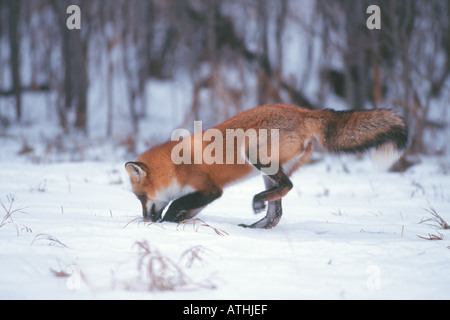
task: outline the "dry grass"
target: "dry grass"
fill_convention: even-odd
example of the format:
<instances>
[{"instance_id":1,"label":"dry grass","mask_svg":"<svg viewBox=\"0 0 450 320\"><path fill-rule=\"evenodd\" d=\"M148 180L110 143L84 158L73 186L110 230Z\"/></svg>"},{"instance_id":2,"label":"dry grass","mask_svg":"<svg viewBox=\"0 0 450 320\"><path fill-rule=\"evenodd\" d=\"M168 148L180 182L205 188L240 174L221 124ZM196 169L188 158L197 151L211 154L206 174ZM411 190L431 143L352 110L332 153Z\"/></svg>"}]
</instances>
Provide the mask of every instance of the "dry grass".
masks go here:
<instances>
[{"instance_id":1,"label":"dry grass","mask_svg":"<svg viewBox=\"0 0 450 320\"><path fill-rule=\"evenodd\" d=\"M450 226L437 212L428 201L428 207L426 211L431 214L431 217L427 218L422 218L422 220L418 223L428 225L438 229L446 230L450 230ZM443 234L437 231L435 232L438 234L432 234L428 233L428 236L421 236L417 235L418 237L422 239L434 241L435 240L443 240Z\"/></svg>"},{"instance_id":2,"label":"dry grass","mask_svg":"<svg viewBox=\"0 0 450 320\"><path fill-rule=\"evenodd\" d=\"M139 274L138 281L139 285L144 285L146 290L151 291L162 291L185 290L190 290L203 288L208 289L215 289L216 286L208 281L197 282L190 279L182 269L180 266L179 266L169 258L161 254L157 249L153 248L145 241L137 241L134 245L138 247L138 259L137 266ZM185 251L182 256L189 256L188 261L192 264L196 259L200 259L201 252L205 252L202 250L194 247ZM133 289L133 286L129 283L126 289Z\"/></svg>"},{"instance_id":3,"label":"dry grass","mask_svg":"<svg viewBox=\"0 0 450 320\"><path fill-rule=\"evenodd\" d=\"M217 256L218 255L211 250L200 245L197 245L186 250L181 254L180 258L180 262L188 268L191 268L194 264L198 263L202 264L205 263L205 256L211 256L215 255Z\"/></svg>"},{"instance_id":4,"label":"dry grass","mask_svg":"<svg viewBox=\"0 0 450 320\"><path fill-rule=\"evenodd\" d=\"M148 291L161 291L174 290L180 287L186 286L190 281L183 271L173 262L168 258L164 256L157 250L150 247L146 241L142 242L138 241L134 243L138 248L138 264L139 278L145 282Z\"/></svg>"},{"instance_id":5,"label":"dry grass","mask_svg":"<svg viewBox=\"0 0 450 320\"><path fill-rule=\"evenodd\" d=\"M204 227L208 228L214 231L217 235L221 236L226 235L230 235L226 231L216 228L207 223L201 219L197 218L187 219L182 221L178 223L176 228L178 232L181 225L183 230L185 230L186 226L191 223L195 232L198 232L199 228ZM144 218L140 216L137 216L129 221L129 222L125 224L124 228L133 223L138 221L138 226L143 225L144 227L153 226L157 226L163 229L165 229L161 223L154 222L150 220Z\"/></svg>"},{"instance_id":6,"label":"dry grass","mask_svg":"<svg viewBox=\"0 0 450 320\"><path fill-rule=\"evenodd\" d=\"M197 281L192 280L186 273L181 266L163 254L158 250L150 245L145 241L136 241L133 246L137 248L137 266L138 276L125 281L120 281L114 280L113 287L118 286L127 290L139 291L141 290L153 292L158 291L187 291L199 289L214 289L217 287L208 279ZM204 253L209 251L199 246L184 251L179 261L184 261L189 267L193 265L195 261L203 260Z\"/></svg>"},{"instance_id":7,"label":"dry grass","mask_svg":"<svg viewBox=\"0 0 450 320\"><path fill-rule=\"evenodd\" d=\"M204 221L198 218L190 218L192 219L187 219L182 221L178 223L177 227L177 231L182 224L184 230L187 224L192 223L193 227L193 229L194 229L196 233L200 227L206 227L212 229L217 235L221 236L225 235L229 235L226 231L213 227ZM198 223L198 225L195 224Z\"/></svg>"},{"instance_id":8,"label":"dry grass","mask_svg":"<svg viewBox=\"0 0 450 320\"><path fill-rule=\"evenodd\" d=\"M133 223L137 221L138 223L138 227L142 224L145 226L143 227L147 227L152 225L157 226L163 229L165 228L162 225L162 224L154 222L150 220L146 219L141 216L138 216L132 219L127 223L125 225L123 228L125 228L132 223Z\"/></svg>"},{"instance_id":9,"label":"dry grass","mask_svg":"<svg viewBox=\"0 0 450 320\"><path fill-rule=\"evenodd\" d=\"M63 243L55 237L51 235L43 233L41 233L36 235L31 243L32 246L36 241L48 241L48 245L51 246L55 246L65 248L69 248L68 246Z\"/></svg>"},{"instance_id":10,"label":"dry grass","mask_svg":"<svg viewBox=\"0 0 450 320\"><path fill-rule=\"evenodd\" d=\"M1 228L7 224L10 223L13 225L16 230L16 233L18 237L19 235L19 230L25 230L24 229L28 232L31 232L31 229L25 226L22 227L24 228L19 229L19 228L18 224L14 221L13 216L14 213L19 212L26 213L22 210L25 208L19 208L13 209L13 205L15 200L15 196L11 195L7 195L7 201L9 202L9 206L5 205L1 200L0 203L1 206L5 212L5 214L0 223L0 228Z\"/></svg>"},{"instance_id":11,"label":"dry grass","mask_svg":"<svg viewBox=\"0 0 450 320\"><path fill-rule=\"evenodd\" d=\"M431 225L431 226L439 228L445 230L450 230L450 226L436 211L431 205L428 201L428 204L429 208L424 210L426 210L429 214L430 213L432 217L424 219L423 219L418 223L423 223Z\"/></svg>"},{"instance_id":12,"label":"dry grass","mask_svg":"<svg viewBox=\"0 0 450 320\"><path fill-rule=\"evenodd\" d=\"M428 233L428 236L423 236L417 235L417 237L421 238L421 239L433 241L436 240L443 240L443 235L437 231L438 235Z\"/></svg>"}]
</instances>

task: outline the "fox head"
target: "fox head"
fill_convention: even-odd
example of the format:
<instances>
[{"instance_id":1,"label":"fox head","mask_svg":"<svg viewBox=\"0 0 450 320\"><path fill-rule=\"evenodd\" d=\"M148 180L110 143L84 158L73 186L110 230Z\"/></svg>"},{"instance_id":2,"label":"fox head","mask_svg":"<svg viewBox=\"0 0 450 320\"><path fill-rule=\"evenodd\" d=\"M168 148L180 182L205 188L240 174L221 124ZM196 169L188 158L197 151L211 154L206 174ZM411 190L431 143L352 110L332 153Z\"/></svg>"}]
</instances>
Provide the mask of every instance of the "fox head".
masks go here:
<instances>
[{"instance_id":1,"label":"fox head","mask_svg":"<svg viewBox=\"0 0 450 320\"><path fill-rule=\"evenodd\" d=\"M161 219L162 213L165 208L169 203L172 200L163 195L159 194L155 184L152 180L152 173L149 167L144 162L126 162L125 167L130 177L133 191L142 204L143 217L152 221L158 221Z\"/></svg>"}]
</instances>

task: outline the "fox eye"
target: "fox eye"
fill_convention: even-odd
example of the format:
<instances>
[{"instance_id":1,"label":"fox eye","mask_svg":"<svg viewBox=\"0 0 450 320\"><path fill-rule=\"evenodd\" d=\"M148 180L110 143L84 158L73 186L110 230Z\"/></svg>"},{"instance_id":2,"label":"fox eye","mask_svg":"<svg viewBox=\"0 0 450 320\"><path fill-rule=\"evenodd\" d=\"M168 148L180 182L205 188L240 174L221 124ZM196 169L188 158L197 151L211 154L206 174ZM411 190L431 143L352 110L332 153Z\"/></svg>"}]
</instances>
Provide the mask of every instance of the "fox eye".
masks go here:
<instances>
[{"instance_id":1,"label":"fox eye","mask_svg":"<svg viewBox=\"0 0 450 320\"><path fill-rule=\"evenodd\" d=\"M137 198L141 201L147 200L145 199L147 198L146 194L140 194L142 195L137 195Z\"/></svg>"}]
</instances>

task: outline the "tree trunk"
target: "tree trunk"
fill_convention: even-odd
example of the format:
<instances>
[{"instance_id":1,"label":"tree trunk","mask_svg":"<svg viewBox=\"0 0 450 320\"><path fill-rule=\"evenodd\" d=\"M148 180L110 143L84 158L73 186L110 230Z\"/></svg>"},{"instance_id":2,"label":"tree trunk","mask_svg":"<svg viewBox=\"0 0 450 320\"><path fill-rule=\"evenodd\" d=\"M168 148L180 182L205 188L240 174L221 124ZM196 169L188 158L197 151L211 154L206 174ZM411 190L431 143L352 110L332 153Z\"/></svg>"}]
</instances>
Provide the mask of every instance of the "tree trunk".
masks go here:
<instances>
[{"instance_id":1,"label":"tree trunk","mask_svg":"<svg viewBox=\"0 0 450 320\"><path fill-rule=\"evenodd\" d=\"M74 127L84 132L87 130L87 94L88 86L87 63L87 40L83 41L80 30L75 29L69 30L66 25L66 21L68 17L66 10L69 5L69 1L57 0L50 0L57 16L62 38L62 54L64 62L64 83L63 88L64 102L64 106L58 106L58 111L60 119L60 123L65 130L68 130L67 125L66 112L75 104L75 120Z\"/></svg>"},{"instance_id":2,"label":"tree trunk","mask_svg":"<svg viewBox=\"0 0 450 320\"><path fill-rule=\"evenodd\" d=\"M7 3L9 11L9 33L10 55L11 66L12 82L13 87L12 91L15 97L16 103L16 116L17 120L21 120L22 115L21 94L21 88L20 65L20 49L18 33L18 25L20 6L20 0L9 0Z\"/></svg>"},{"instance_id":3,"label":"tree trunk","mask_svg":"<svg viewBox=\"0 0 450 320\"><path fill-rule=\"evenodd\" d=\"M72 54L71 55L71 72L72 82L74 86L74 96L76 103L76 117L74 127L86 133L87 128L87 96L88 86L87 63L87 45L82 41L81 37L80 30L70 30L70 41Z\"/></svg>"}]
</instances>

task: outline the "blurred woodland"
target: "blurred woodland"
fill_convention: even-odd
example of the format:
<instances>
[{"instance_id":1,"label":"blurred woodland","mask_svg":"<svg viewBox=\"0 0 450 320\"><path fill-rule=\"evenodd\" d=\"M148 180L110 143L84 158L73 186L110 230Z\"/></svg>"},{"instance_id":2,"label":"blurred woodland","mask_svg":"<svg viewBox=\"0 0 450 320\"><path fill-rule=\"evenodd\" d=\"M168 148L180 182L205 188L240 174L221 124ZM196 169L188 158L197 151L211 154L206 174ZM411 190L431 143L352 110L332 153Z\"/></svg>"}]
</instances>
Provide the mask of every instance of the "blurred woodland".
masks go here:
<instances>
[{"instance_id":1,"label":"blurred woodland","mask_svg":"<svg viewBox=\"0 0 450 320\"><path fill-rule=\"evenodd\" d=\"M334 106L325 105L328 96L333 95L342 100L349 109L387 107L393 109L407 120L411 136L410 153L436 152L427 149L425 130L446 130L447 118L429 115L447 115L450 92L450 1L444 0L145 0L0 0L0 99L8 97L14 100L14 117L0 113L1 125L20 121L25 107L22 97L27 92L53 92L56 96L53 107L60 126L66 133L76 131L89 136L88 126L90 105L88 95L98 65L105 64L107 96L106 135L111 133L114 114L112 78L120 74L124 79L127 114L131 128L139 133L141 121L148 116L145 98L146 83L153 79L170 80L182 73L188 76L191 88L185 119L186 123L208 114L212 125L248 108L262 104L282 102L315 109ZM306 52L303 71L290 70L288 29L294 35L297 30L306 36L302 45ZM66 27L67 7L76 3L81 9L81 30L71 30ZM368 30L366 8L373 3L381 7L381 30ZM318 79L315 95L305 90L313 78ZM116 50L122 52L117 59Z\"/></svg>"}]
</instances>

